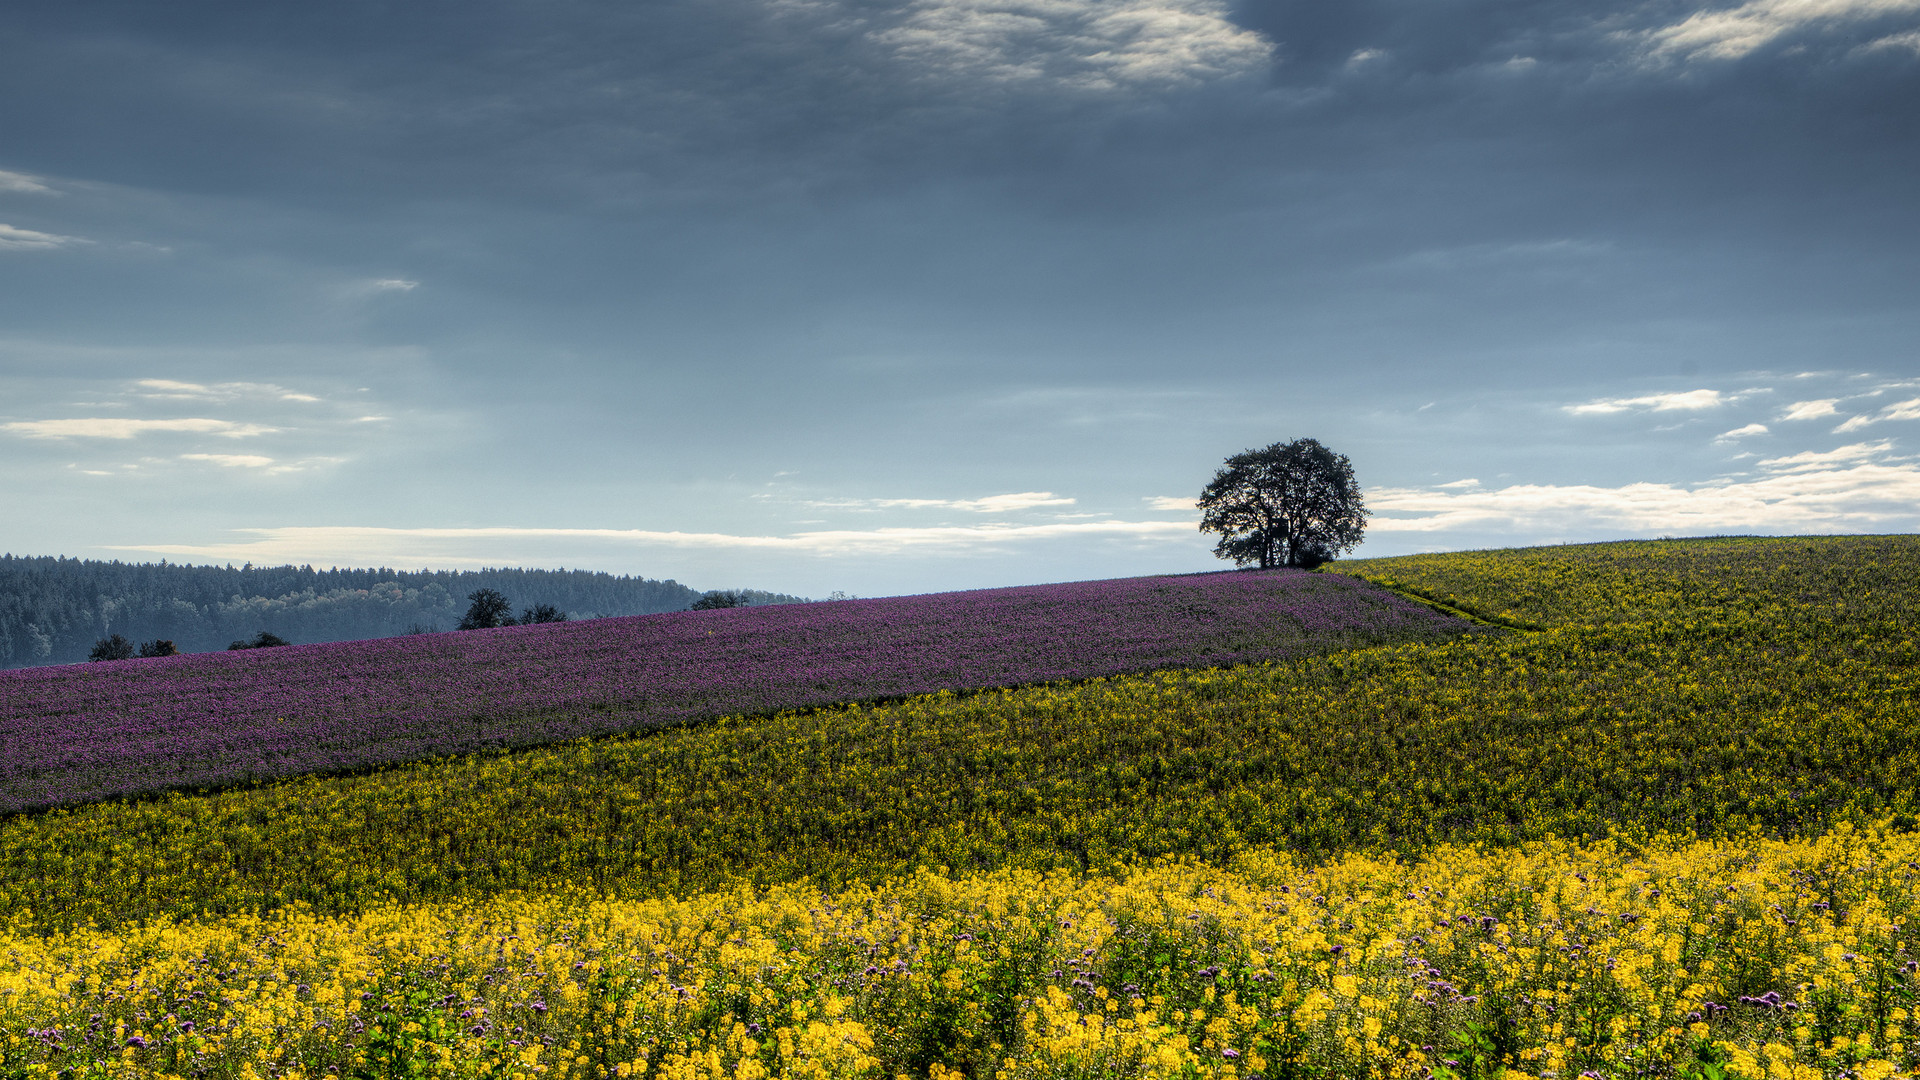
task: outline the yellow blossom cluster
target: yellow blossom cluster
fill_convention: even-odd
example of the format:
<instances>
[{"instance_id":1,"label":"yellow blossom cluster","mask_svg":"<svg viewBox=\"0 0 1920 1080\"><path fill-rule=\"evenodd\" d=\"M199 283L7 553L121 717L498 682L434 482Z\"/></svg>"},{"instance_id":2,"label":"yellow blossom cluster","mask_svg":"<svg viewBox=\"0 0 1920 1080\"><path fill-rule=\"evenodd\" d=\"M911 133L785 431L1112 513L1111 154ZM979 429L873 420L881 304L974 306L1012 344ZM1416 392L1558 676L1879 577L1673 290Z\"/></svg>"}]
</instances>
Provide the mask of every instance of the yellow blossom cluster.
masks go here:
<instances>
[{"instance_id":1,"label":"yellow blossom cluster","mask_svg":"<svg viewBox=\"0 0 1920 1080\"><path fill-rule=\"evenodd\" d=\"M669 1077L675 1080L757 1080L762 1077L985 1077L1634 1076L1885 1078L1920 1071L1920 837L1844 827L1816 841L1729 840L1644 847L1553 842L1498 849L1446 846L1417 861L1353 855L1311 866L1286 855L1248 852L1232 870L1172 862L1114 877L1008 871L957 878L934 873L830 892L799 886L736 890L671 900L607 901L576 893L428 905L377 905L358 915L323 918L303 909L0 939L0 1075L152 1077Z\"/></svg>"}]
</instances>

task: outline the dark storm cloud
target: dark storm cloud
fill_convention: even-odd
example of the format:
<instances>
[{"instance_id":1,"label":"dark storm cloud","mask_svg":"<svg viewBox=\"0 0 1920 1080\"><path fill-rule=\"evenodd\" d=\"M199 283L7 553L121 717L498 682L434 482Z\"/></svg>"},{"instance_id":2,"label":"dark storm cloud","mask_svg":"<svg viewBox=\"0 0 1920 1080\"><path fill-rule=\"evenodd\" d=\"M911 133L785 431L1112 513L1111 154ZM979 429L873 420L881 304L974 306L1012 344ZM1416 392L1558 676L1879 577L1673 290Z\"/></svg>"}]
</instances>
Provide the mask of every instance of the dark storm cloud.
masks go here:
<instances>
[{"instance_id":1,"label":"dark storm cloud","mask_svg":"<svg viewBox=\"0 0 1920 1080\"><path fill-rule=\"evenodd\" d=\"M1496 170L1507 164L1642 178L1642 203L1732 196L1826 182L1885 197L1920 153L1920 53L1910 33L1920 22L1920 4L1872 1L1823 3L1765 0L1743 4L1423 3L1363 0L1349 4L1251 4L1239 17L1277 42L1276 86L1321 89L1316 118L1336 121L1352 145L1373 158L1433 143L1508 156L1482 162Z\"/></svg>"},{"instance_id":2,"label":"dark storm cloud","mask_svg":"<svg viewBox=\"0 0 1920 1080\"><path fill-rule=\"evenodd\" d=\"M876 168L929 174L974 160L1051 154L1083 145L1143 94L1185 90L1247 72L1265 58L1262 42L1195 3L1108 6L1032 4L982 11L966 5L704 1L623 6L573 3L347 4L269 11L245 4L37 6L5 57L7 95L48 104L8 122L15 151L71 170L168 187L245 191L264 185L321 191L348 179L364 187L479 192L536 188L617 199L683 195L708 189L805 188L836 177L861 185Z\"/></svg>"},{"instance_id":3,"label":"dark storm cloud","mask_svg":"<svg viewBox=\"0 0 1920 1080\"><path fill-rule=\"evenodd\" d=\"M1702 216L1731 224L1781 191L1816 204L1808 212L1864 221L1887 211L1920 154L1920 50L1898 37L1920 22L1910 4L1824 4L1839 15L1797 17L1809 4L1728 5L1721 25L1674 36L1701 9L1683 4L1392 2L1246 4L1232 11L1203 2L708 0L627 5L494 1L477 3L347 3L280 8L241 3L24 5L0 57L0 93L14 103L0 129L18 167L201 193L276 194L350 205L396 198L525 198L646 210L691 199L861 196L924 183L987 182L1017 199L1133 214L1175 192L1222 192L1262 204L1268 185L1324 179L1377 196L1385 185L1419 200L1423 188L1468 219L1507 214L1525 228L1580 221L1579 206L1539 205L1543 187L1597 203L1638 202L1654 228L1682 227ZM1448 187L1462 175L1494 197L1463 201Z\"/></svg>"}]
</instances>

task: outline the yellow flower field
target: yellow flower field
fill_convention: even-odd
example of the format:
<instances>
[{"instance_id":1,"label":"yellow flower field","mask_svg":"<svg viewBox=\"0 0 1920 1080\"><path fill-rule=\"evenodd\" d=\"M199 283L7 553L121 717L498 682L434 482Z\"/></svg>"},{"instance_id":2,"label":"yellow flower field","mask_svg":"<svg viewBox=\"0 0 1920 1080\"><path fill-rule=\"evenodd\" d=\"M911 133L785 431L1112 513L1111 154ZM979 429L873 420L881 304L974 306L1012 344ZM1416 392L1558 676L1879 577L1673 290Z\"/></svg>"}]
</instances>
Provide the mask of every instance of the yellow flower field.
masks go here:
<instances>
[{"instance_id":1,"label":"yellow flower field","mask_svg":"<svg viewBox=\"0 0 1920 1080\"><path fill-rule=\"evenodd\" d=\"M1920 894L1920 653L1920 537L1653 542L1356 561L1336 566L1507 629L1436 644L1371 648L1277 664L1160 673L724 720L645 735L22 815L0 820L0 1077L536 1076L1213 1077L1864 1079L1920 1074L1914 909Z\"/></svg>"},{"instance_id":2,"label":"yellow flower field","mask_svg":"<svg viewBox=\"0 0 1920 1080\"><path fill-rule=\"evenodd\" d=\"M1549 843L1494 850L1447 846L1416 862L1352 856L1309 867L1285 856L1249 852L1232 871L1172 863L1113 878L1007 872L952 878L933 873L830 893L794 886L630 903L556 894L373 909L329 919L300 910L0 940L5 1075L724 1077L795 1076L1160 1077L1504 1075L1887 1077L1919 1067L1920 838L1842 828L1816 841L1741 840L1644 848Z\"/></svg>"}]
</instances>

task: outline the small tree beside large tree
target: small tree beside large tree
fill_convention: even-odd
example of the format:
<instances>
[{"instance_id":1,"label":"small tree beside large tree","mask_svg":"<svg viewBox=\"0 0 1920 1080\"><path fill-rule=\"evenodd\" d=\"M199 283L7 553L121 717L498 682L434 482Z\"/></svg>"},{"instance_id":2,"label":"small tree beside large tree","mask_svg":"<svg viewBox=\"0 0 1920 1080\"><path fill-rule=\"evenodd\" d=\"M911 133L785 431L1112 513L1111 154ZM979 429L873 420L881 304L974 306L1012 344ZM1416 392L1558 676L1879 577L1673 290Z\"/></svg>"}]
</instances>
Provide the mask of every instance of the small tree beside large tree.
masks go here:
<instances>
[{"instance_id":1,"label":"small tree beside large tree","mask_svg":"<svg viewBox=\"0 0 1920 1080\"><path fill-rule=\"evenodd\" d=\"M1368 514L1349 459L1308 437L1230 456L1204 490L1197 505L1202 512L1200 531L1221 534L1214 553L1241 566L1312 568L1360 544Z\"/></svg>"}]
</instances>

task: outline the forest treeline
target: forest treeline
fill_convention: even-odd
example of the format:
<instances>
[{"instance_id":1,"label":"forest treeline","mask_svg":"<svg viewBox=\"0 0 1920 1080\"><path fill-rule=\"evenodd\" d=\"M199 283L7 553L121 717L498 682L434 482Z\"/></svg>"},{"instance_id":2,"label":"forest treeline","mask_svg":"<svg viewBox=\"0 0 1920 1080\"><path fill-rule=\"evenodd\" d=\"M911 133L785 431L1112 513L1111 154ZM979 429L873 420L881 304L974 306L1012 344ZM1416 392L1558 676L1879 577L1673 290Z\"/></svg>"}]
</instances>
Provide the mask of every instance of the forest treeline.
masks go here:
<instances>
[{"instance_id":1,"label":"forest treeline","mask_svg":"<svg viewBox=\"0 0 1920 1080\"><path fill-rule=\"evenodd\" d=\"M170 640L180 652L225 650L231 642L265 631L295 643L366 639L424 630L454 630L476 589L495 589L517 605L549 604L575 619L678 611L711 594L672 581L577 570L487 569L476 571L402 571L385 568L320 570L309 566L194 566L169 563L131 563L6 554L0 557L0 668L82 662L98 640L116 633L134 641ZM729 594L751 604L795 602L801 598L757 590L736 590Z\"/></svg>"}]
</instances>

